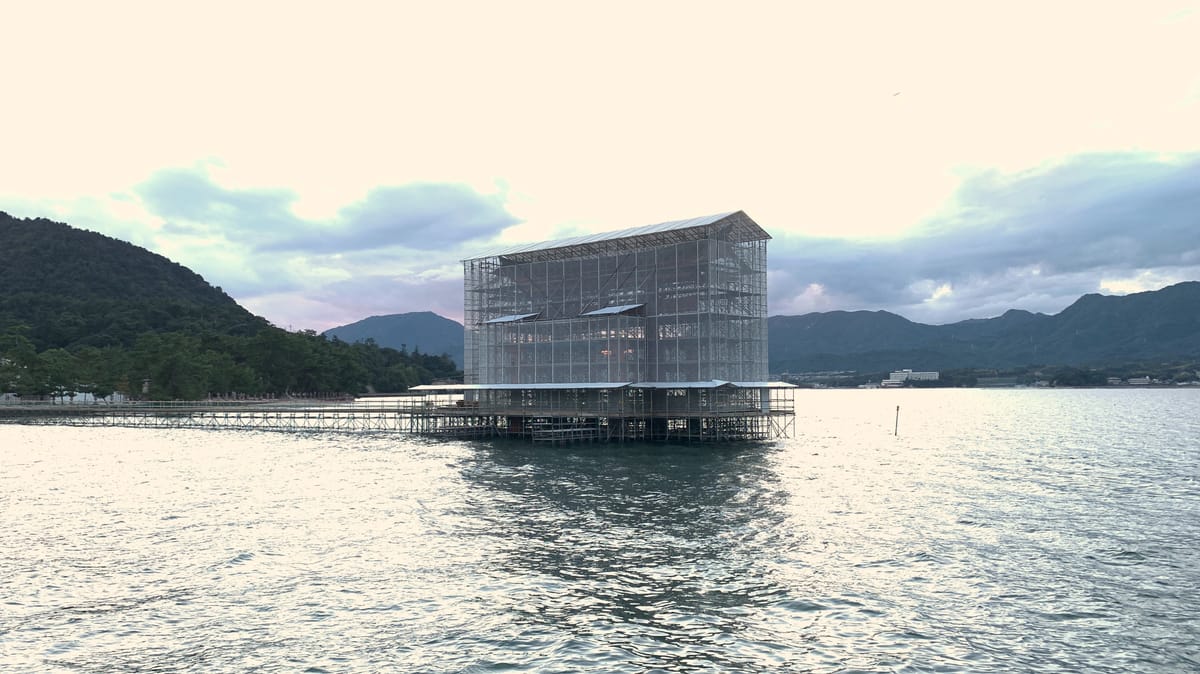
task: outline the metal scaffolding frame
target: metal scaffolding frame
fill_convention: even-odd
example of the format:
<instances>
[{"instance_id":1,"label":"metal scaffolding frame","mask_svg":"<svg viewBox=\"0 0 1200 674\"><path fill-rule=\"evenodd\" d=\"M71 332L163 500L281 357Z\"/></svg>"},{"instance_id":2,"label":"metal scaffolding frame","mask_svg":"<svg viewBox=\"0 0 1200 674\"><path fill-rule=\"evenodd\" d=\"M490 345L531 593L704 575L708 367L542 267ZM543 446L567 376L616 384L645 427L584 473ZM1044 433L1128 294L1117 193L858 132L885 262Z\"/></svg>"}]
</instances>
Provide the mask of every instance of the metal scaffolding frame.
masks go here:
<instances>
[{"instance_id":1,"label":"metal scaffolding frame","mask_svg":"<svg viewBox=\"0 0 1200 674\"><path fill-rule=\"evenodd\" d=\"M512 384L641 381L763 381L767 380L766 279L768 234L741 212L655 226L654 232L561 245L557 242L464 260L465 371L467 383ZM626 310L618 313L595 314L616 306Z\"/></svg>"},{"instance_id":2,"label":"metal scaffolding frame","mask_svg":"<svg viewBox=\"0 0 1200 674\"><path fill-rule=\"evenodd\" d=\"M513 409L498 402L516 395L511 390L488 387L533 387L553 384L566 393L541 408L546 417L569 417L584 385L656 382L656 388L643 390L644 408L607 418L636 419L637 437L661 438L680 427L686 436L726 436L725 429L741 424L748 436L771 435L791 429L790 422L769 423L786 413L777 407L775 414L742 410L736 424L710 409L688 411L700 421L658 422L673 402L670 383L725 382L767 382L767 232L740 210L721 214L563 240L518 246L464 260L465 382L482 388L464 391L464 400L484 408ZM752 389L742 386L737 394L768 400L772 394L766 387ZM547 400L550 394L530 388L520 395ZM706 396L684 386L686 400Z\"/></svg>"}]
</instances>

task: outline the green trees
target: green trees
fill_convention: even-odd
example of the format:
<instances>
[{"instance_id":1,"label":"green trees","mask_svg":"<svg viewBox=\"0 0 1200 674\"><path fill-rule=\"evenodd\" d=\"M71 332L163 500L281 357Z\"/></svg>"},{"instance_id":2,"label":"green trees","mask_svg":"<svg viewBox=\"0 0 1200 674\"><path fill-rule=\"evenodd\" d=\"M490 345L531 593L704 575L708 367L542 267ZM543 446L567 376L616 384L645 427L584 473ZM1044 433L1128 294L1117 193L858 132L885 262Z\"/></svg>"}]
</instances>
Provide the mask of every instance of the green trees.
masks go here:
<instances>
[{"instance_id":1,"label":"green trees","mask_svg":"<svg viewBox=\"0 0 1200 674\"><path fill-rule=\"evenodd\" d=\"M251 336L177 332L144 332L131 348L86 345L37 351L32 342L18 330L0 333L0 392L11 392L33 399L89 393L100 399L117 392L129 397L153 399L199 399L214 395L276 395L355 394L369 392L398 392L415 385L460 375L450 358L407 354L370 344L329 341L311 331L292 333L269 327Z\"/></svg>"},{"instance_id":2,"label":"green trees","mask_svg":"<svg viewBox=\"0 0 1200 674\"><path fill-rule=\"evenodd\" d=\"M371 391L390 392L460 374L449 358L404 353L370 344L351 344L327 340L312 331L287 332L252 314L192 271L161 256L116 239L42 219L18 219L0 211L0 345L0 393L14 393L33 398L89 393L102 398L116 391L127 396L161 399L195 399L213 395L353 394Z\"/></svg>"},{"instance_id":3,"label":"green trees","mask_svg":"<svg viewBox=\"0 0 1200 674\"><path fill-rule=\"evenodd\" d=\"M208 386L210 373L207 364L210 359L200 346L200 340L197 336L183 333L146 333L139 338L132 354L133 371L128 373L134 381L140 380L149 382L149 398L154 399L197 399L205 397L210 391Z\"/></svg>"},{"instance_id":4,"label":"green trees","mask_svg":"<svg viewBox=\"0 0 1200 674\"><path fill-rule=\"evenodd\" d=\"M1102 386L1107 383L1107 377L1103 371L1073 367L1053 368L1051 383L1057 387Z\"/></svg>"}]
</instances>

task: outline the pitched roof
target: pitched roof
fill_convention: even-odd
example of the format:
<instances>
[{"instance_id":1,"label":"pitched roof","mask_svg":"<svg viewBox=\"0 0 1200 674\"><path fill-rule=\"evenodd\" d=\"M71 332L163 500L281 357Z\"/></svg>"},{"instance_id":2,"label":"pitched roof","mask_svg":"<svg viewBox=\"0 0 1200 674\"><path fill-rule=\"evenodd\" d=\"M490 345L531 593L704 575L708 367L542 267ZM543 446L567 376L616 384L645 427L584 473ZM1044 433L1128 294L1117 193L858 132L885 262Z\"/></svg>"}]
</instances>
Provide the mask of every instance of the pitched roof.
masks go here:
<instances>
[{"instance_id":1,"label":"pitched roof","mask_svg":"<svg viewBox=\"0 0 1200 674\"><path fill-rule=\"evenodd\" d=\"M741 210L687 219L543 242L516 245L469 258L471 260L493 257L503 257L513 261L528 261L561 258L584 255L630 247L642 247L709 238L722 229L730 241L740 242L770 239L770 235Z\"/></svg>"},{"instance_id":2,"label":"pitched roof","mask_svg":"<svg viewBox=\"0 0 1200 674\"><path fill-rule=\"evenodd\" d=\"M644 303L633 304L613 306L609 306L594 310L581 313L580 316L593 316L616 315L622 314L628 312L644 307Z\"/></svg>"}]
</instances>

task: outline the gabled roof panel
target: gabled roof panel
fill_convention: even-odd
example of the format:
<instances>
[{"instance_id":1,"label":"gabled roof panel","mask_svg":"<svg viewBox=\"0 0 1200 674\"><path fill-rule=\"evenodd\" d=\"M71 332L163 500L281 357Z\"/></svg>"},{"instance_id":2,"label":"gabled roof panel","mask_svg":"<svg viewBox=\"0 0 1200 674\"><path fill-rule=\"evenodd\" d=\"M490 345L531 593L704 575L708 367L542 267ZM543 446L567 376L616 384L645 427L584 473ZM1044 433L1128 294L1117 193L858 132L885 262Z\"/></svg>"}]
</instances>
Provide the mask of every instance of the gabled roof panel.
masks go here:
<instances>
[{"instance_id":1,"label":"gabled roof panel","mask_svg":"<svg viewBox=\"0 0 1200 674\"><path fill-rule=\"evenodd\" d=\"M627 305L610 306L586 312L580 314L581 317L586 316L597 316L621 314L644 307L646 304L631 304Z\"/></svg>"},{"instance_id":2,"label":"gabled roof panel","mask_svg":"<svg viewBox=\"0 0 1200 674\"><path fill-rule=\"evenodd\" d=\"M535 313L519 314L509 315L498 317L484 322L487 324L495 324L524 321L534 318L540 315L540 311Z\"/></svg>"},{"instance_id":3,"label":"gabled roof panel","mask_svg":"<svg viewBox=\"0 0 1200 674\"><path fill-rule=\"evenodd\" d=\"M569 257L594 251L595 247L624 239L636 239L639 245L657 245L674 242L707 238L720 227L728 227L729 239L736 242L770 239L770 235L742 211L733 211L687 219L549 241L523 244L500 249L468 259L495 257L550 259Z\"/></svg>"}]
</instances>

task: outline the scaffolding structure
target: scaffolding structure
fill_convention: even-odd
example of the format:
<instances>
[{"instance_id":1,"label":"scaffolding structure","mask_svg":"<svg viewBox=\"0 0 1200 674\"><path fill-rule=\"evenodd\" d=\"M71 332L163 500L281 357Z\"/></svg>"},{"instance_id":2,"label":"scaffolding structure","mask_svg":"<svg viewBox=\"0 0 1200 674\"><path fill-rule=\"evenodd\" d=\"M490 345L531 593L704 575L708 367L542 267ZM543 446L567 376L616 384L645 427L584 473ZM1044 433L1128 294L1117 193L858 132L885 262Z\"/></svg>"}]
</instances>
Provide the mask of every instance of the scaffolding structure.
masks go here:
<instances>
[{"instance_id":1,"label":"scaffolding structure","mask_svg":"<svg viewBox=\"0 0 1200 674\"><path fill-rule=\"evenodd\" d=\"M766 243L770 236L741 211L511 249L464 261L465 383L509 384L644 381L765 381L767 377L766 304Z\"/></svg>"},{"instance_id":2,"label":"scaffolding structure","mask_svg":"<svg viewBox=\"0 0 1200 674\"><path fill-rule=\"evenodd\" d=\"M465 404L517 419L536 418L570 436L583 435L582 426L598 425L606 438L666 439L679 435L701 439L763 439L787 433L791 422L772 422L791 413L791 405L771 407L772 396L786 385L767 385L767 233L742 210L607 233L513 247L464 260ZM573 425L581 402L591 405L621 403L594 421ZM527 401L539 401L538 417L523 416ZM526 421L506 424L524 432ZM682 416L672 414L674 408L687 411Z\"/></svg>"}]
</instances>

